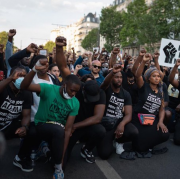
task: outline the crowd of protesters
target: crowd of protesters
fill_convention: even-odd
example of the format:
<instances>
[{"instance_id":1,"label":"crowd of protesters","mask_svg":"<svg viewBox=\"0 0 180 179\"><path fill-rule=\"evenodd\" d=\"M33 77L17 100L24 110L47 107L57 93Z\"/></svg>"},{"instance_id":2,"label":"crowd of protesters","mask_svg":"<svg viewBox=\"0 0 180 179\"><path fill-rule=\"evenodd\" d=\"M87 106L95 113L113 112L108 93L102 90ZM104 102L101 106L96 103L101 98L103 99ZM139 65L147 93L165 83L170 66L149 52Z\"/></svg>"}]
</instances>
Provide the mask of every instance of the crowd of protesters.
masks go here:
<instances>
[{"instance_id":1,"label":"crowd of protesters","mask_svg":"<svg viewBox=\"0 0 180 179\"><path fill-rule=\"evenodd\" d=\"M180 109L180 97L179 92L180 88L178 67L180 63L178 59L172 69L163 66L159 66L158 59L160 54L156 52L153 54L147 53L145 49L141 49L139 55L132 57L126 53L121 56L120 51L118 47L114 47L113 51L109 54L104 47L101 51L87 52L77 57L74 47L69 53L62 48L66 46L66 39L63 37L57 37L53 51L46 56L41 54L42 46L38 46L32 43L28 47L13 54L13 38L16 34L16 30L10 29L8 35L8 40L6 45L5 52L3 45L0 45L0 137L0 155L4 149L1 144L3 136L7 140L14 138L20 138L20 146L19 151L14 159L13 164L25 172L30 172L34 170L31 164L32 151L35 151L35 161L44 156L49 161L54 164L55 171L53 175L54 179L60 179L64 178L64 170L71 155L73 148L78 141L83 145L79 154L89 163L95 163L95 157L93 154L93 149L97 149L97 155L104 160L108 159L115 149L122 159L133 160L137 157L142 158L149 158L154 154L162 154L168 151L167 147L155 149L153 148L159 144L166 142L169 138L169 132L174 133L174 143L180 146L180 121L178 116ZM131 151L125 151L123 147L125 142L132 142L132 147Z\"/></svg>"}]
</instances>

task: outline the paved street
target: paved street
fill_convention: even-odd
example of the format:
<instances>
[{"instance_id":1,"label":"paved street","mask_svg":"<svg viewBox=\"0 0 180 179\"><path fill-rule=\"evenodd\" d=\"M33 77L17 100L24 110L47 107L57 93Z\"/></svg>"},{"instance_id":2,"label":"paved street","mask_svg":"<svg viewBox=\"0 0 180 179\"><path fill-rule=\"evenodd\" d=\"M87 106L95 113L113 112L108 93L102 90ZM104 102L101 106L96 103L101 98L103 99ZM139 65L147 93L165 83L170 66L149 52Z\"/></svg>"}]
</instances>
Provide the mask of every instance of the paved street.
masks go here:
<instances>
[{"instance_id":1,"label":"paved street","mask_svg":"<svg viewBox=\"0 0 180 179\"><path fill-rule=\"evenodd\" d=\"M179 156L180 151L180 147L174 145L171 139L165 144L162 146L167 146L169 150L168 152L162 155L155 155L149 159L140 159L138 158L134 161L128 161L120 159L119 156L114 153L109 160L103 161L97 158L96 164L89 164L83 160L79 154L80 149L83 144L77 144L72 152L72 156L69 162L65 172L65 179L126 179L180 179L180 154ZM15 139L8 142L7 149L5 154L0 161L0 179L51 179L52 177L53 169L49 163L44 164L43 160L37 162L33 172L29 173L22 172L21 170L13 166L12 162L14 157L18 150L19 139ZM129 147L128 143L125 147ZM96 151L93 152L96 154Z\"/></svg>"}]
</instances>

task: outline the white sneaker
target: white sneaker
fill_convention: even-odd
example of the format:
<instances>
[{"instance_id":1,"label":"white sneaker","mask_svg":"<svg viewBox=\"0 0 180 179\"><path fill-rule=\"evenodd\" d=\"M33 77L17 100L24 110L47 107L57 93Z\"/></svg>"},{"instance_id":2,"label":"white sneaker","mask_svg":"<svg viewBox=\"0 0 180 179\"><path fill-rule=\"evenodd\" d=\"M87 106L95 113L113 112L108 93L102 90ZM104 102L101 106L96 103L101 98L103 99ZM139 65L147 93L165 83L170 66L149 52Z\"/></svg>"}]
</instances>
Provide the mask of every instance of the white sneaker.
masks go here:
<instances>
[{"instance_id":1,"label":"white sneaker","mask_svg":"<svg viewBox=\"0 0 180 179\"><path fill-rule=\"evenodd\" d=\"M123 147L124 143L117 143L116 141L116 153L120 155L120 153L121 155L123 151L124 153L124 148Z\"/></svg>"}]
</instances>

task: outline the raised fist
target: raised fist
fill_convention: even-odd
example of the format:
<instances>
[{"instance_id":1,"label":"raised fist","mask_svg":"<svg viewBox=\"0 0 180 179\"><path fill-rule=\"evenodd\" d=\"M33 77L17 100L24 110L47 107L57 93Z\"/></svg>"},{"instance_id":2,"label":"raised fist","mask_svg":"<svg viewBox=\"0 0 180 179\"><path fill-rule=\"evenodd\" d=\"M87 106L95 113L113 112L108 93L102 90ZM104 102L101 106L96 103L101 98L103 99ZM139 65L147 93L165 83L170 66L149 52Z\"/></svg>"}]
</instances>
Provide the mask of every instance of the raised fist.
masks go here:
<instances>
[{"instance_id":1,"label":"raised fist","mask_svg":"<svg viewBox=\"0 0 180 179\"><path fill-rule=\"evenodd\" d=\"M10 29L8 33L8 36L11 37L15 36L16 34L16 30L14 29Z\"/></svg>"},{"instance_id":2,"label":"raised fist","mask_svg":"<svg viewBox=\"0 0 180 179\"><path fill-rule=\"evenodd\" d=\"M145 54L143 57L143 61L146 62L150 61L151 59L151 55L149 54Z\"/></svg>"},{"instance_id":3,"label":"raised fist","mask_svg":"<svg viewBox=\"0 0 180 179\"><path fill-rule=\"evenodd\" d=\"M36 44L32 43L27 47L27 51L31 53L37 53L38 49L38 46Z\"/></svg>"},{"instance_id":4,"label":"raised fist","mask_svg":"<svg viewBox=\"0 0 180 179\"><path fill-rule=\"evenodd\" d=\"M143 47L140 51L139 55L142 56L144 56L146 53L146 51Z\"/></svg>"},{"instance_id":5,"label":"raised fist","mask_svg":"<svg viewBox=\"0 0 180 179\"><path fill-rule=\"evenodd\" d=\"M176 66L180 66L180 59L177 59L176 62Z\"/></svg>"},{"instance_id":6,"label":"raised fist","mask_svg":"<svg viewBox=\"0 0 180 179\"><path fill-rule=\"evenodd\" d=\"M158 52L156 52L153 54L154 60L158 60L158 59L160 55L160 53Z\"/></svg>"},{"instance_id":7,"label":"raised fist","mask_svg":"<svg viewBox=\"0 0 180 179\"><path fill-rule=\"evenodd\" d=\"M114 55L117 55L120 51L118 47L115 47L112 52Z\"/></svg>"},{"instance_id":8,"label":"raised fist","mask_svg":"<svg viewBox=\"0 0 180 179\"><path fill-rule=\"evenodd\" d=\"M67 45L66 38L62 37L63 36L58 36L56 39L56 43L55 41L56 45L56 46L63 47Z\"/></svg>"},{"instance_id":9,"label":"raised fist","mask_svg":"<svg viewBox=\"0 0 180 179\"><path fill-rule=\"evenodd\" d=\"M116 64L113 66L113 70L112 70L114 74L115 74L121 71L121 65L120 64Z\"/></svg>"},{"instance_id":10,"label":"raised fist","mask_svg":"<svg viewBox=\"0 0 180 179\"><path fill-rule=\"evenodd\" d=\"M83 66L81 65L76 65L76 68L75 69L79 71L81 69L82 69Z\"/></svg>"},{"instance_id":11,"label":"raised fist","mask_svg":"<svg viewBox=\"0 0 180 179\"><path fill-rule=\"evenodd\" d=\"M171 43L170 43L164 47L163 50L166 56L165 61L165 63L170 63L171 64L173 59L175 56L177 51L173 44Z\"/></svg>"},{"instance_id":12,"label":"raised fist","mask_svg":"<svg viewBox=\"0 0 180 179\"><path fill-rule=\"evenodd\" d=\"M39 45L39 50L40 50L44 49L43 45Z\"/></svg>"}]
</instances>

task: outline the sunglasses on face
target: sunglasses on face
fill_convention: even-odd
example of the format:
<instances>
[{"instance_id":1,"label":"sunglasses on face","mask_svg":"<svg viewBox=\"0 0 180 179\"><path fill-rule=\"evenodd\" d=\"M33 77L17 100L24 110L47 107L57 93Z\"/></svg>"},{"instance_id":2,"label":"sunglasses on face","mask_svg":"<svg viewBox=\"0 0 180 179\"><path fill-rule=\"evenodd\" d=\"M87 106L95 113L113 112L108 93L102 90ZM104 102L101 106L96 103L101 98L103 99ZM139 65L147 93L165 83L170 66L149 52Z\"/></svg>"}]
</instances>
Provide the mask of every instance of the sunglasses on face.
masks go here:
<instances>
[{"instance_id":1,"label":"sunglasses on face","mask_svg":"<svg viewBox=\"0 0 180 179\"><path fill-rule=\"evenodd\" d=\"M95 68L101 69L101 66L93 65L94 69Z\"/></svg>"}]
</instances>

